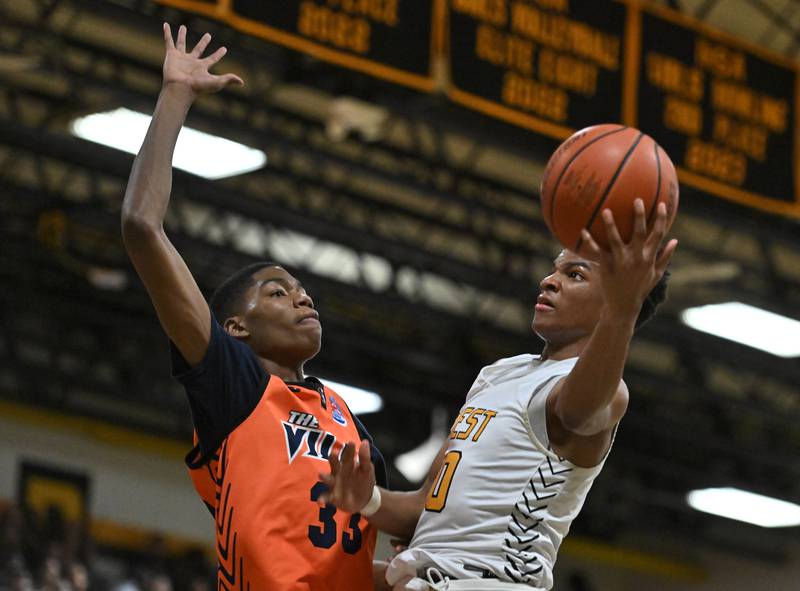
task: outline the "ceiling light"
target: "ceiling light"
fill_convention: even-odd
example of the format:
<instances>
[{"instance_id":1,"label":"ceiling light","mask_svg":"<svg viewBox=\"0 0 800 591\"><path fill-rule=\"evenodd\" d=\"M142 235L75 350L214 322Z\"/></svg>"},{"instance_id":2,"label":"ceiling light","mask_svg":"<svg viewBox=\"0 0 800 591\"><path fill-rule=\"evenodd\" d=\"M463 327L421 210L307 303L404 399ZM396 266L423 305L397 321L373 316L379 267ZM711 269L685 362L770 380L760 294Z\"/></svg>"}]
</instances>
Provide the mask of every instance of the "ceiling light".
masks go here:
<instances>
[{"instance_id":1,"label":"ceiling light","mask_svg":"<svg viewBox=\"0 0 800 591\"><path fill-rule=\"evenodd\" d=\"M86 269L86 278L92 285L100 289L111 291L122 291L127 288L129 283L127 273L121 270L89 265Z\"/></svg>"},{"instance_id":2,"label":"ceiling light","mask_svg":"<svg viewBox=\"0 0 800 591\"><path fill-rule=\"evenodd\" d=\"M322 378L320 378L322 382L344 399L352 414L357 415L361 415L379 411L383 408L383 401L380 395L374 392L357 387L340 383Z\"/></svg>"},{"instance_id":3,"label":"ceiling light","mask_svg":"<svg viewBox=\"0 0 800 591\"><path fill-rule=\"evenodd\" d=\"M728 302L719 304L701 306L684 310L681 316L684 323L695 329L766 351L782 357L800 357L800 322L796 320L739 302Z\"/></svg>"},{"instance_id":4,"label":"ceiling light","mask_svg":"<svg viewBox=\"0 0 800 591\"><path fill-rule=\"evenodd\" d=\"M218 179L246 173L263 167L266 162L265 152L226 139L183 126L178 138L173 159L174 167L208 179ZM138 154L151 120L150 116L124 108L119 108L113 111L91 114L74 120L70 127L72 133L81 138L133 154Z\"/></svg>"},{"instance_id":5,"label":"ceiling light","mask_svg":"<svg viewBox=\"0 0 800 591\"><path fill-rule=\"evenodd\" d=\"M691 491L687 496L687 503L696 510L765 527L788 527L800 525L800 505L727 486L726 488L713 488Z\"/></svg>"}]
</instances>

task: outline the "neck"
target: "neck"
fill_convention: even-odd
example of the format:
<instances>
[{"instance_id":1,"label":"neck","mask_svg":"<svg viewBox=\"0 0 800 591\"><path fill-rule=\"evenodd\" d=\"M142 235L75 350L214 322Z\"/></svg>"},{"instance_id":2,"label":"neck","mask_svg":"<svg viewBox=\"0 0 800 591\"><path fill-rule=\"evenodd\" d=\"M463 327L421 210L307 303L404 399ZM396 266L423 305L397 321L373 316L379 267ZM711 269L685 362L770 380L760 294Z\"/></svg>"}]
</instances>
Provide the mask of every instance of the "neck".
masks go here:
<instances>
[{"instance_id":1,"label":"neck","mask_svg":"<svg viewBox=\"0 0 800 591\"><path fill-rule=\"evenodd\" d=\"M590 334L577 340L561 343L547 341L541 355L541 360L562 360L579 356L588 341Z\"/></svg>"},{"instance_id":2,"label":"neck","mask_svg":"<svg viewBox=\"0 0 800 591\"><path fill-rule=\"evenodd\" d=\"M277 377L286 382L298 382L304 379L303 363L295 364L286 364L263 358L259 358L260 364L266 372Z\"/></svg>"}]
</instances>

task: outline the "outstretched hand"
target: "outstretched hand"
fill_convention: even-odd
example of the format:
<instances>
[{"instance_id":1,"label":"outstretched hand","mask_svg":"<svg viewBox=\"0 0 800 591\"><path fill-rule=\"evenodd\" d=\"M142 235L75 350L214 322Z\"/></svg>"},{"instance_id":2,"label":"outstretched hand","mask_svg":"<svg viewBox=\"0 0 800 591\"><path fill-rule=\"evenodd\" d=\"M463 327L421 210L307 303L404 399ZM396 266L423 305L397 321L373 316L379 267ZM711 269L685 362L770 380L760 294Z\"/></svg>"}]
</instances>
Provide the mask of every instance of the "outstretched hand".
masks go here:
<instances>
[{"instance_id":1,"label":"outstretched hand","mask_svg":"<svg viewBox=\"0 0 800 591\"><path fill-rule=\"evenodd\" d=\"M376 483L375 470L370 457L370 443L366 440L362 440L357 451L355 443L346 443L341 452L341 456L334 448L328 458L331 470L330 474L320 474L320 480L328 487L328 491L320 496L318 502L321 504L330 503L343 510L350 513L357 513L368 503L371 497L373 488Z\"/></svg>"},{"instance_id":2,"label":"outstretched hand","mask_svg":"<svg viewBox=\"0 0 800 591\"><path fill-rule=\"evenodd\" d=\"M678 244L677 240L672 239L661 249L661 243L667 231L667 210L664 203L658 203L656 217L652 229L648 231L644 204L641 199L635 199L634 204L634 228L632 236L628 244L623 241L614 220L613 213L608 209L603 210L602 217L611 250L602 249L585 228L582 232L581 254L597 262L600 268L606 305L611 311L626 314L637 314L647 296L663 275Z\"/></svg>"},{"instance_id":3,"label":"outstretched hand","mask_svg":"<svg viewBox=\"0 0 800 591\"><path fill-rule=\"evenodd\" d=\"M166 50L165 60L163 66L163 85L181 85L190 90L196 96L201 94L218 92L230 84L244 85L243 79L233 74L215 75L210 73L209 69L222 59L227 52L226 47L221 47L203 59L202 55L211 41L210 33L205 33L190 52L186 52L186 38L187 30L185 26L181 25L178 30L177 39L173 40L170 24L164 23L163 28Z\"/></svg>"}]
</instances>

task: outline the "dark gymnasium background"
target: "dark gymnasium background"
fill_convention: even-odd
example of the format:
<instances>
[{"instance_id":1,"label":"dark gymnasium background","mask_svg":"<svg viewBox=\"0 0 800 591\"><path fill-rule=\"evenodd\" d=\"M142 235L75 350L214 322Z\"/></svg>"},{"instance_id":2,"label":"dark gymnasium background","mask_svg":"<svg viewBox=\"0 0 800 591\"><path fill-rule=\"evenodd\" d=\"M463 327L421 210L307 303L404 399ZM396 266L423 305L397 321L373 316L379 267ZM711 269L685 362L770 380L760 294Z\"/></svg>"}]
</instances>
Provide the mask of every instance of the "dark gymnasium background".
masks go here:
<instances>
[{"instance_id":1,"label":"dark gymnasium background","mask_svg":"<svg viewBox=\"0 0 800 591\"><path fill-rule=\"evenodd\" d=\"M174 188L166 229L207 295L231 271L260 259L276 260L297 271L320 311L324 327L323 351L306 369L311 375L373 391L361 416L387 458L394 488L416 487L480 367L498 358L542 349L529 327L538 284L559 249L542 222L537 192L546 158L572 131L594 123L623 122L653 135L680 170L681 208L671 234L679 239L667 305L634 341L626 373L632 400L610 458L561 552L556 568L556 591L790 591L800 589L800 221L799 124L800 3L795 0L258 0L0 0L0 589L208 590L213 582L212 525L182 466L192 436L188 409L180 386L170 378L167 341L121 246L119 210L130 166L158 92L163 54L162 21L189 26L191 44L206 30L230 50L219 70L237 72L248 84L198 101L187 125L210 136L185 142L197 152L175 163ZM765 495L706 499L719 491ZM245 145L242 152L212 143L220 138Z\"/></svg>"}]
</instances>

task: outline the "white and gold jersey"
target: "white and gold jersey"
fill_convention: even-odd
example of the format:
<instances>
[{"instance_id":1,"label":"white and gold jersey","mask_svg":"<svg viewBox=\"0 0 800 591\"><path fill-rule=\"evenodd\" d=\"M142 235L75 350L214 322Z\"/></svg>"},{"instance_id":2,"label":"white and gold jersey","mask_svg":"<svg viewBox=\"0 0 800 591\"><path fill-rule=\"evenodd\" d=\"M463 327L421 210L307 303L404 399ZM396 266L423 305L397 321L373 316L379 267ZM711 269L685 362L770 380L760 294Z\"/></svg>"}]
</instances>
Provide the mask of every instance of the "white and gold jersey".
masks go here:
<instances>
[{"instance_id":1,"label":"white and gold jersey","mask_svg":"<svg viewBox=\"0 0 800 591\"><path fill-rule=\"evenodd\" d=\"M552 572L559 546L581 508L593 481L604 464L588 469L577 467L550 451L546 427L545 401L554 384L572 369L578 358L559 361L544 360L532 355L520 355L499 361L481 369L449 434L449 443L444 463L432 488L409 548L397 556L389 567L387 579L392 583L432 566L457 579L495 578L544 590L551 589L553 582Z\"/></svg>"}]
</instances>

